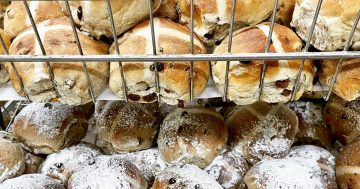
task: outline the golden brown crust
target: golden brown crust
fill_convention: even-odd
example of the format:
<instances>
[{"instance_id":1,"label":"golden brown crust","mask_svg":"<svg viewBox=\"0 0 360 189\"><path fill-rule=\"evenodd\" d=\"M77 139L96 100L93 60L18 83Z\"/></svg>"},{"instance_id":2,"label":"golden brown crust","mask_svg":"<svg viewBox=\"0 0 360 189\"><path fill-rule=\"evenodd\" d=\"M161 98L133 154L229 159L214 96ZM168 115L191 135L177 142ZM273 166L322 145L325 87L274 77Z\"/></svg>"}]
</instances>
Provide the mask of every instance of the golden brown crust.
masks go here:
<instances>
[{"instance_id":1,"label":"golden brown crust","mask_svg":"<svg viewBox=\"0 0 360 189\"><path fill-rule=\"evenodd\" d=\"M278 9L275 19L275 22L282 25L289 27L290 27L290 23L292 19L292 16L296 2L296 0L282 0L279 2Z\"/></svg>"},{"instance_id":2,"label":"golden brown crust","mask_svg":"<svg viewBox=\"0 0 360 189\"><path fill-rule=\"evenodd\" d=\"M0 84L6 83L9 79L9 75L5 67L5 63L1 62L0 63ZM5 30L0 29L0 34L3 39L5 44L8 49L11 43L10 38L4 31ZM6 54L5 50L4 50L2 45L0 45L0 54Z\"/></svg>"},{"instance_id":3,"label":"golden brown crust","mask_svg":"<svg viewBox=\"0 0 360 189\"><path fill-rule=\"evenodd\" d=\"M349 188L356 189L360 188L360 178L359 174L360 158L359 151L360 153L360 142L358 141L345 146L345 147L340 151L336 161L336 172L337 180L338 184L341 189L345 189Z\"/></svg>"},{"instance_id":4,"label":"golden brown crust","mask_svg":"<svg viewBox=\"0 0 360 189\"><path fill-rule=\"evenodd\" d=\"M158 17L162 17L169 18L175 21L179 20L178 19L177 7L178 3L176 2L179 0L162 0L161 4L159 8L156 12L154 16Z\"/></svg>"}]
</instances>

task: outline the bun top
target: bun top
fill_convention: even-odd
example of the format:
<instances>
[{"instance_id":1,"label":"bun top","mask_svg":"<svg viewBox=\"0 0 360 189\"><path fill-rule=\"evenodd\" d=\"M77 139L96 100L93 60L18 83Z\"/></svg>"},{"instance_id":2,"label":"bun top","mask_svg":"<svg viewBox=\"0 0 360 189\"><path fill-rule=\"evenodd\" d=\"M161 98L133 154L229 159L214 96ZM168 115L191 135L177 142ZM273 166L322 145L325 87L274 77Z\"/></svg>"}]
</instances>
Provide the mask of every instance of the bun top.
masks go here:
<instances>
[{"instance_id":1,"label":"bun top","mask_svg":"<svg viewBox=\"0 0 360 189\"><path fill-rule=\"evenodd\" d=\"M0 182L0 188L9 189L45 189L43 188L50 189L65 189L65 188L61 182L45 175L41 174L26 174L15 178L4 181L2 184Z\"/></svg>"}]
</instances>

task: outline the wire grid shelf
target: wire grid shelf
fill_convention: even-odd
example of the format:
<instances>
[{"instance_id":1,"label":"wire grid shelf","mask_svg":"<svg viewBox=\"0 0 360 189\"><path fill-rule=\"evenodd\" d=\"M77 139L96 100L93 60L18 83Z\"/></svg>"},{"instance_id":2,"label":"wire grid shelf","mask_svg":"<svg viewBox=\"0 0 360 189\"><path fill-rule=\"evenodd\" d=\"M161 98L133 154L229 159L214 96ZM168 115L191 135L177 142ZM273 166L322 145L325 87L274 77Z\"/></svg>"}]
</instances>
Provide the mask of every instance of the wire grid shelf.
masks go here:
<instances>
[{"instance_id":1,"label":"wire grid shelf","mask_svg":"<svg viewBox=\"0 0 360 189\"><path fill-rule=\"evenodd\" d=\"M231 16L230 20L228 49L227 54L216 55L214 54L193 54L194 36L194 0L190 0L190 37L189 54L170 54L172 55L157 54L157 48L155 35L154 20L152 6L152 0L147 0L150 23L153 55L121 55L112 12L110 0L105 0L108 15L112 30L116 53L115 55L83 55L82 47L79 39L75 22L70 9L69 0L58 0L65 2L66 10L70 13L69 15L73 32L80 55L47 55L39 34L38 30L28 4L26 0L22 0L32 27L41 50L42 55L10 55L2 37L0 36L0 42L5 50L6 55L0 55L0 62L10 62L13 69L20 84L21 89L29 102L30 100L24 89L24 85L14 62L45 62L49 71L51 79L55 87L53 71L49 62L81 62L84 73L86 77L89 90L89 95L94 103L97 97L94 94L91 80L87 68L86 62L100 61L103 62L118 62L121 79L121 87L123 90L125 101L128 102L128 95L122 62L154 62L155 66L154 65L157 100L160 101L160 83L157 62L164 61L190 61L189 80L190 101L194 99L194 89L193 64L197 61L226 61L225 85L223 93L223 100L225 101L227 96L229 81L229 73L230 61L239 61L262 60L262 69L260 77L260 93L259 98L261 97L267 65L267 60L287 60L296 59L301 61L291 95L291 101L293 101L299 84L301 74L304 67L304 63L306 59L338 59L335 73L333 76L327 93L322 93L323 99L328 100L330 96L343 62L346 59L360 58L360 51L348 51L353 40L353 36L355 32L360 19L360 9L354 20L351 31L347 39L346 44L342 51L330 52L308 52L309 50L317 19L320 12L323 0L318 1L315 13L308 33L306 37L306 45L302 52L282 53L269 53L277 9L279 0L274 0L273 13L271 17L271 24L266 43L265 50L263 53L232 53L232 36L234 28L235 12L235 8L236 0L232 0Z\"/></svg>"}]
</instances>

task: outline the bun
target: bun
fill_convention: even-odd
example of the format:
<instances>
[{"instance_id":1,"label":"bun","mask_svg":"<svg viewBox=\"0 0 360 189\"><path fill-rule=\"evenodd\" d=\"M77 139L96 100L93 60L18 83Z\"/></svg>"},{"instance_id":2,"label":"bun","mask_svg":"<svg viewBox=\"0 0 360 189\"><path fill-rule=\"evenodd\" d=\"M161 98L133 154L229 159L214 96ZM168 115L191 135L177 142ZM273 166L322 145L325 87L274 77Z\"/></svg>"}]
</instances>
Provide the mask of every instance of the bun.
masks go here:
<instances>
[{"instance_id":1,"label":"bun","mask_svg":"<svg viewBox=\"0 0 360 189\"><path fill-rule=\"evenodd\" d=\"M190 85L189 76L190 62L159 62L157 67L159 75L160 85L160 92L161 100L168 104L175 105L180 101L189 101ZM128 62L123 62L124 73L128 90L128 94L129 100L143 103L147 103L156 101L156 90L154 64L153 62L138 62L134 63ZM154 23L157 47L158 54L184 54L189 53L190 33L189 29L168 19L155 18ZM149 21L146 20L125 33L119 40L120 51L122 55L127 54L138 55L153 54L150 47L152 42ZM201 62L194 62L194 97L199 96L205 88L208 82L210 65L205 61ZM109 85L112 92L122 99L124 99L118 62L111 62L110 77ZM194 54L205 54L206 50L202 43L194 36ZM110 49L110 54L115 54L114 43Z\"/></svg>"},{"instance_id":2,"label":"bun","mask_svg":"<svg viewBox=\"0 0 360 189\"><path fill-rule=\"evenodd\" d=\"M2 63L1 61L0 66L0 85L5 83L9 80L9 76L7 70L5 68L5 63ZM8 49L11 43L9 36L1 29L0 30L0 34L3 39L5 44ZM5 50L4 50L2 45L0 45L0 54L5 54ZM0 3L0 7L1 9L1 5Z\"/></svg>"},{"instance_id":3,"label":"bun","mask_svg":"<svg viewBox=\"0 0 360 189\"><path fill-rule=\"evenodd\" d=\"M160 128L158 139L158 147L163 159L169 163L184 162L194 164L201 168L207 167L226 145L228 135L224 120L220 114L213 110L201 107L188 107L190 108L178 109L166 116Z\"/></svg>"},{"instance_id":4,"label":"bun","mask_svg":"<svg viewBox=\"0 0 360 189\"><path fill-rule=\"evenodd\" d=\"M89 188L93 189L97 188L112 189L128 188L135 189L147 189L148 185L145 178L139 170L131 162L121 158L112 156L100 156L95 158L95 162L93 165L77 171L70 177L67 188L70 189Z\"/></svg>"},{"instance_id":5,"label":"bun","mask_svg":"<svg viewBox=\"0 0 360 189\"><path fill-rule=\"evenodd\" d=\"M275 22L277 23L285 26L290 27L290 22L291 22L294 9L296 2L296 0L280 0L278 6L277 15L276 13Z\"/></svg>"},{"instance_id":6,"label":"bun","mask_svg":"<svg viewBox=\"0 0 360 189\"><path fill-rule=\"evenodd\" d=\"M154 16L157 17L161 17L170 18L172 20L177 21L179 16L178 17L177 8L177 0L162 0L161 4L159 8L155 14Z\"/></svg>"},{"instance_id":7,"label":"bun","mask_svg":"<svg viewBox=\"0 0 360 189\"><path fill-rule=\"evenodd\" d=\"M9 1L1 1L0 4L0 26L2 29L4 24L3 23L4 19L7 6L9 6L11 2Z\"/></svg>"},{"instance_id":8,"label":"bun","mask_svg":"<svg viewBox=\"0 0 360 189\"><path fill-rule=\"evenodd\" d=\"M42 164L39 170L40 173L62 181L64 183L66 183L73 172L78 171L88 166L93 165L95 161L95 157L96 157L102 154L99 149L94 146L86 143L82 143L75 146L72 146L68 148L63 149L58 152L48 155L46 159Z\"/></svg>"},{"instance_id":9,"label":"bun","mask_svg":"<svg viewBox=\"0 0 360 189\"><path fill-rule=\"evenodd\" d=\"M66 63L50 62L54 75L55 88L52 84L47 65L43 62L29 63L16 62L15 65L24 84L25 90L31 100L38 102L46 102L50 100L57 100L70 105L77 105L84 104L91 101L88 85L85 74L83 71L81 62L70 62ZM45 50L48 55L75 55L80 54L78 50L70 22L68 18L63 17L55 20L53 19L45 21L37 25ZM41 52L33 31L30 27L29 29L17 36L12 43L9 50L11 55L39 55ZM94 95L98 96L107 85L109 73L109 67L108 63L88 62L87 67L94 91ZM85 55L99 55L108 53L108 46L103 43L92 39L79 32L79 36L83 51ZM8 66L11 80L15 89L20 95L24 95L16 76L12 67ZM56 90L59 95L57 97Z\"/></svg>"},{"instance_id":10,"label":"bun","mask_svg":"<svg viewBox=\"0 0 360 189\"><path fill-rule=\"evenodd\" d=\"M4 30L8 33L11 38L14 38L27 28L32 26L27 14L25 7L22 1L12 1L10 5L7 7L4 20ZM58 2L54 1L27 1L30 10L34 20L36 24L49 19L59 18L65 16L61 9Z\"/></svg>"},{"instance_id":11,"label":"bun","mask_svg":"<svg viewBox=\"0 0 360 189\"><path fill-rule=\"evenodd\" d=\"M336 160L336 178L340 189L349 189L347 188L355 189L360 188L360 181L359 183L360 177L358 171L360 163L359 155L360 141L358 141L353 143L346 146L340 151Z\"/></svg>"},{"instance_id":12,"label":"bun","mask_svg":"<svg viewBox=\"0 0 360 189\"><path fill-rule=\"evenodd\" d=\"M70 7L75 23L79 26L81 30L85 31L96 38L99 38L103 35L107 37L112 37L112 30L107 10L107 6L105 1L90 1L85 0L81 1L70 1L69 3ZM114 21L117 36L119 35L136 25L136 24L149 17L148 5L148 1L144 0L124 0L120 1L116 0L110 0ZM160 7L161 0L152 0L152 8L154 12ZM60 2L61 7L68 14L66 6L64 2Z\"/></svg>"},{"instance_id":13,"label":"bun","mask_svg":"<svg viewBox=\"0 0 360 189\"><path fill-rule=\"evenodd\" d=\"M105 142L111 151L122 152L126 152L147 149L151 147L156 136L160 121L157 116L159 112L157 103L147 104L141 104L133 102L127 103L123 101L110 101L105 106L101 113L97 116L96 125L98 132L98 139Z\"/></svg>"},{"instance_id":14,"label":"bun","mask_svg":"<svg viewBox=\"0 0 360 189\"><path fill-rule=\"evenodd\" d=\"M26 174L12 179L6 180L4 183L0 184L1 189L2 188L11 189L60 189L65 189L65 187L60 182L60 181L53 179L45 175L39 174Z\"/></svg>"},{"instance_id":15,"label":"bun","mask_svg":"<svg viewBox=\"0 0 360 189\"><path fill-rule=\"evenodd\" d=\"M88 125L84 113L80 112L78 108L73 107L55 102L57 103L32 103L23 108L19 114L15 118L12 129L14 136L20 141L30 148L30 150L36 154L50 154L59 150L67 147L80 141L85 136Z\"/></svg>"},{"instance_id":16,"label":"bun","mask_svg":"<svg viewBox=\"0 0 360 189\"><path fill-rule=\"evenodd\" d=\"M299 131L296 136L296 143L303 144L311 144L323 147L330 149L333 143L329 128L325 125L322 114L323 107L321 104L310 102L300 101L292 102L287 105L296 113L299 121Z\"/></svg>"},{"instance_id":17,"label":"bun","mask_svg":"<svg viewBox=\"0 0 360 189\"><path fill-rule=\"evenodd\" d=\"M254 189L277 188L297 188L301 189L312 188L326 188L325 184L320 177L316 176L317 172L314 169L304 162L293 159L269 159L267 160L263 160L254 165L245 175L244 182L248 189Z\"/></svg>"},{"instance_id":18,"label":"bun","mask_svg":"<svg viewBox=\"0 0 360 189\"><path fill-rule=\"evenodd\" d=\"M343 61L341 69L336 79L336 82L333 89L333 92L344 100L349 101L354 100L360 97L360 82L357 81L360 77L360 59L351 59ZM321 84L324 86L330 86L332 78L335 73L338 60L321 60L318 72Z\"/></svg>"},{"instance_id":19,"label":"bun","mask_svg":"<svg viewBox=\"0 0 360 189\"><path fill-rule=\"evenodd\" d=\"M210 176L214 177L223 188L228 189L236 189L240 188L240 184L243 182L243 178L249 168L247 163L245 159L239 155L231 151L226 151L215 158L209 166L205 168L205 170Z\"/></svg>"},{"instance_id":20,"label":"bun","mask_svg":"<svg viewBox=\"0 0 360 189\"><path fill-rule=\"evenodd\" d=\"M325 123L330 129L332 136L342 144L345 145L350 143L356 140L360 137L360 132L358 128L360 127L360 99L351 102L347 102L338 97L333 96L328 102L324 108L323 112L323 116Z\"/></svg>"},{"instance_id":21,"label":"bun","mask_svg":"<svg viewBox=\"0 0 360 189\"><path fill-rule=\"evenodd\" d=\"M322 5L312 38L311 43L314 47L321 51L329 51L342 50L346 43L346 41L349 35L359 9L360 9L360 1L356 0L327 0L322 3ZM297 34L304 40L305 40L310 28L316 9L319 0L297 0L294 11L291 26L295 28ZM358 26L354 34L353 39L355 43L351 46L356 50L360 50L360 26Z\"/></svg>"},{"instance_id":22,"label":"bun","mask_svg":"<svg viewBox=\"0 0 360 189\"><path fill-rule=\"evenodd\" d=\"M229 81L227 98L239 105L251 104L259 100L259 91L260 78L262 67L262 61L258 60L253 61L245 62L232 61L230 64ZM280 60L278 61L268 61L264 82L264 86L262 95L260 101L271 103L288 102L291 97L292 90L296 80L301 60ZM265 52L266 40L270 26L269 23L262 23L262 24L242 29L233 33L233 42L232 53L261 53ZM275 23L272 38L273 43L270 46L270 52L300 52L302 47L302 42L290 28L276 24ZM304 92L312 89L312 84L314 73L312 62L305 61L304 67L295 96L295 100L299 99ZM220 92L223 93L225 84L225 79L226 61L214 61L212 65L213 78ZM225 39L219 46L215 48L214 54L222 54L227 53L228 39Z\"/></svg>"},{"instance_id":23,"label":"bun","mask_svg":"<svg viewBox=\"0 0 360 189\"><path fill-rule=\"evenodd\" d=\"M226 122L229 133L229 143L237 153L241 155L250 163L255 163L260 160L270 157L277 158L281 158L287 155L293 142L294 142L295 136L298 130L298 121L295 113L286 106L282 104L279 104L273 107L265 103L259 102L254 104L246 106L240 106L233 110Z\"/></svg>"},{"instance_id":24,"label":"bun","mask_svg":"<svg viewBox=\"0 0 360 189\"><path fill-rule=\"evenodd\" d=\"M232 8L231 1L200 0L198 1L194 1L194 30L197 35L206 45L211 46L215 44L220 42L228 34L231 17L231 10ZM235 17L234 30L236 30L246 26L256 24L262 22L272 14L273 7L275 2L271 0L237 0L235 7ZM190 2L185 0L180 0L179 5L180 21L185 24L189 25L190 21Z\"/></svg>"},{"instance_id":25,"label":"bun","mask_svg":"<svg viewBox=\"0 0 360 189\"><path fill-rule=\"evenodd\" d=\"M38 173L39 168L41 164L45 159L45 157L43 156L34 154L30 152L25 152L25 169L24 174L33 174Z\"/></svg>"},{"instance_id":26,"label":"bun","mask_svg":"<svg viewBox=\"0 0 360 189\"><path fill-rule=\"evenodd\" d=\"M0 183L7 179L19 176L24 172L25 168L25 164L24 153L20 144L14 139L12 135L4 131L0 131Z\"/></svg>"},{"instance_id":27,"label":"bun","mask_svg":"<svg viewBox=\"0 0 360 189\"><path fill-rule=\"evenodd\" d=\"M222 189L221 185L214 180L211 176L207 175L207 173L194 165L186 164L174 164L176 165L171 165L166 168L160 174L156 176L155 181L151 189L156 189L179 188L184 189L205 188L218 189Z\"/></svg>"}]
</instances>

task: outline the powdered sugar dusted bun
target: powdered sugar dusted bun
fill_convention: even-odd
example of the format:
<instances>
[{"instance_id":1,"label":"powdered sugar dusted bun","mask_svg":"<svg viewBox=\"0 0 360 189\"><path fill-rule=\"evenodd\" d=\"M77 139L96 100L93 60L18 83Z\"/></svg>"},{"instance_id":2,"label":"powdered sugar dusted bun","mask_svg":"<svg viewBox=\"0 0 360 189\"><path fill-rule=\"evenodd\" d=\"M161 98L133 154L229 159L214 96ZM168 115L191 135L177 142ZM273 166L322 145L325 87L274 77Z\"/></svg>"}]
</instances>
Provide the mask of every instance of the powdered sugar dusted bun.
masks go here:
<instances>
[{"instance_id":1,"label":"powdered sugar dusted bun","mask_svg":"<svg viewBox=\"0 0 360 189\"><path fill-rule=\"evenodd\" d=\"M30 152L25 152L25 169L24 174L29 174L38 173L39 168L41 164L45 159L45 157L41 155L34 154Z\"/></svg>"},{"instance_id":2,"label":"powdered sugar dusted bun","mask_svg":"<svg viewBox=\"0 0 360 189\"><path fill-rule=\"evenodd\" d=\"M64 185L59 181L42 174L26 174L12 179L10 179L5 181L4 183L0 184L0 188L9 189L65 189Z\"/></svg>"},{"instance_id":3,"label":"powdered sugar dusted bun","mask_svg":"<svg viewBox=\"0 0 360 189\"><path fill-rule=\"evenodd\" d=\"M360 8L360 1L356 0L325 0L322 4L319 16L316 23L314 33L312 37L311 44L320 51L329 51L342 50L345 45L353 24L354 24L355 18ZM305 40L310 29L311 24L314 17L317 5L319 1L317 0L297 0L296 3L291 24L295 29L298 35L304 40ZM353 37L353 48L356 50L360 49L360 26L358 26Z\"/></svg>"},{"instance_id":4,"label":"powdered sugar dusted bun","mask_svg":"<svg viewBox=\"0 0 360 189\"><path fill-rule=\"evenodd\" d=\"M340 188L343 189L356 189L360 188L360 174L359 170L360 164L360 141L357 141L346 146L340 151L336 160L336 176L337 182Z\"/></svg>"},{"instance_id":5,"label":"powdered sugar dusted bun","mask_svg":"<svg viewBox=\"0 0 360 189\"><path fill-rule=\"evenodd\" d=\"M243 106L239 106L234 110L228 118L226 123L229 131L229 142L236 152L240 154L249 162L254 163L267 157L280 158L286 156L295 138L296 133L298 129L298 121L295 113L286 106L282 104L275 105L274 107L262 102L258 102L251 105Z\"/></svg>"},{"instance_id":6,"label":"powdered sugar dusted bun","mask_svg":"<svg viewBox=\"0 0 360 189\"><path fill-rule=\"evenodd\" d=\"M294 159L300 161L307 164L308 166L312 168L315 172L314 176L319 177L320 177L322 181L325 186L324 187L328 189L337 189L337 186L335 174L335 156L325 149L316 146L310 145L304 145L300 146L296 146L292 148L291 149L287 157L285 158Z\"/></svg>"},{"instance_id":7,"label":"powdered sugar dusted bun","mask_svg":"<svg viewBox=\"0 0 360 189\"><path fill-rule=\"evenodd\" d=\"M28 147L36 154L50 154L80 141L86 134L88 124L84 114L78 108L56 102L54 103L32 103L23 108L20 113L16 117L12 127L14 136Z\"/></svg>"},{"instance_id":8,"label":"powdered sugar dusted bun","mask_svg":"<svg viewBox=\"0 0 360 189\"><path fill-rule=\"evenodd\" d=\"M334 95L327 103L323 111L323 116L325 124L330 128L330 131L333 137L344 145L345 145L357 140L360 136L360 99L355 100L353 101L347 102L338 97Z\"/></svg>"},{"instance_id":9,"label":"powdered sugar dusted bun","mask_svg":"<svg viewBox=\"0 0 360 189\"><path fill-rule=\"evenodd\" d=\"M175 164L169 166L158 175L156 176L155 181L151 189L209 189L222 189L221 184L217 183L215 179L207 174L207 173L194 165L188 164Z\"/></svg>"},{"instance_id":10,"label":"powdered sugar dusted bun","mask_svg":"<svg viewBox=\"0 0 360 189\"><path fill-rule=\"evenodd\" d=\"M206 170L209 175L214 177L223 188L228 189L238 189L243 181L243 178L245 174L249 168L247 163L245 159L239 155L231 151L225 151L225 152L217 156L209 166L204 169Z\"/></svg>"},{"instance_id":11,"label":"powdered sugar dusted bun","mask_svg":"<svg viewBox=\"0 0 360 189\"><path fill-rule=\"evenodd\" d=\"M149 149L136 152L124 154L122 157L123 157L131 162L143 173L147 180L150 186L153 183L155 176L163 170L165 169L166 165L165 161L162 159L158 149L156 148L153 148Z\"/></svg>"},{"instance_id":12,"label":"powdered sugar dusted bun","mask_svg":"<svg viewBox=\"0 0 360 189\"><path fill-rule=\"evenodd\" d=\"M0 183L7 179L15 177L20 175L24 172L25 168L25 164L24 153L22 148L20 144L15 140L11 134L4 131L0 131Z\"/></svg>"},{"instance_id":13,"label":"powdered sugar dusted bun","mask_svg":"<svg viewBox=\"0 0 360 189\"><path fill-rule=\"evenodd\" d=\"M153 144L160 122L158 114L159 114L158 105L157 103L143 104L132 102L127 103L123 101L112 101L107 103L102 111L98 116L96 122L98 133L98 139L105 142L110 150L118 152L127 152L150 148Z\"/></svg>"},{"instance_id":14,"label":"powdered sugar dusted bun","mask_svg":"<svg viewBox=\"0 0 360 189\"><path fill-rule=\"evenodd\" d=\"M156 64L154 62L123 62L124 72L128 89L128 94L129 100L144 103L156 102L155 65L156 65L159 74L160 86L160 94L161 100L168 104L175 105L184 101L189 101L190 85L189 74L190 62L179 61L175 62L159 62ZM157 54L189 54L190 30L186 27L180 24L174 22L169 19L159 18L154 18L155 36L157 47ZM119 47L122 55L145 55L153 53L152 44L151 28L149 20L145 20L124 34L119 40ZM199 96L204 90L208 82L209 74L209 63L205 61L194 62L194 97ZM117 95L120 99L124 99L121 79L118 62L110 62L110 75L109 86L113 93ZM194 35L194 54L202 54L206 53L206 49L198 38ZM110 54L116 54L114 43L110 49Z\"/></svg>"},{"instance_id":15,"label":"powdered sugar dusted bun","mask_svg":"<svg viewBox=\"0 0 360 189\"><path fill-rule=\"evenodd\" d=\"M139 169L129 161L119 157L113 156L99 156L95 158L95 162L93 165L75 172L70 178L68 184L68 189L96 189L100 188L109 189L147 189L148 185L145 178Z\"/></svg>"},{"instance_id":16,"label":"powdered sugar dusted bun","mask_svg":"<svg viewBox=\"0 0 360 189\"><path fill-rule=\"evenodd\" d=\"M280 60L268 61L264 82L264 88L261 96L259 98L260 82L260 77L262 69L262 60L254 60L252 61L233 61L230 63L229 82L227 97L230 100L239 105L250 104L260 100L265 102L272 103L287 102L291 99L292 90L298 75L298 69L302 60ZM258 25L245 28L235 31L233 35L233 42L232 53L261 53L265 51L266 42L270 27L270 23L263 23ZM301 40L291 29L275 23L274 28L274 33L272 36L272 42L269 52L300 52L303 44ZM298 100L302 95L306 91L312 90L313 84L312 84L315 71L311 61L305 61L304 65L304 69L300 78L299 88L295 93L295 99ZM225 80L226 61L213 61L212 66L213 79L220 92L224 92ZM226 54L229 40L227 37L220 45L215 48L214 54Z\"/></svg>"},{"instance_id":17,"label":"powdered sugar dusted bun","mask_svg":"<svg viewBox=\"0 0 360 189\"><path fill-rule=\"evenodd\" d=\"M248 189L263 189L284 188L288 189L292 188L301 189L308 189L310 188L315 189L326 188L325 184L319 177L315 176L316 172L310 167L306 163L292 159L270 159L266 160L263 160L254 165L245 175L244 182Z\"/></svg>"},{"instance_id":18,"label":"powdered sugar dusted bun","mask_svg":"<svg viewBox=\"0 0 360 189\"><path fill-rule=\"evenodd\" d=\"M42 164L39 170L40 173L44 174L53 178L61 180L63 183L67 183L67 181L73 172L78 171L82 169L95 163L95 157L96 157L102 154L99 149L92 145L87 143L80 143L80 144L63 149L58 152L48 155L46 159Z\"/></svg>"},{"instance_id":19,"label":"powdered sugar dusted bun","mask_svg":"<svg viewBox=\"0 0 360 189\"><path fill-rule=\"evenodd\" d=\"M12 1L10 5L8 6L5 14L4 23L4 27L5 31L9 34L11 38L15 37L27 28L31 26L31 23L29 19L23 2L19 1ZM34 20L36 24L37 23L50 19L55 18L59 18L65 16L60 7L58 1L29 1L27 2Z\"/></svg>"},{"instance_id":20,"label":"powdered sugar dusted bun","mask_svg":"<svg viewBox=\"0 0 360 189\"><path fill-rule=\"evenodd\" d=\"M223 119L221 115L215 111L204 107L190 107L182 109L177 109L173 112L167 115L160 128L158 139L157 143L158 143L159 150L164 160L170 163L182 162L194 164L202 168L208 166L224 147L226 145L228 133Z\"/></svg>"},{"instance_id":21,"label":"powdered sugar dusted bun","mask_svg":"<svg viewBox=\"0 0 360 189\"><path fill-rule=\"evenodd\" d=\"M297 101L287 104L296 114L298 118L299 122L299 131L296 136L296 144L311 144L323 147L330 149L333 143L329 128L327 128L324 122L322 114L323 109L323 105L318 103L301 101Z\"/></svg>"}]
</instances>

